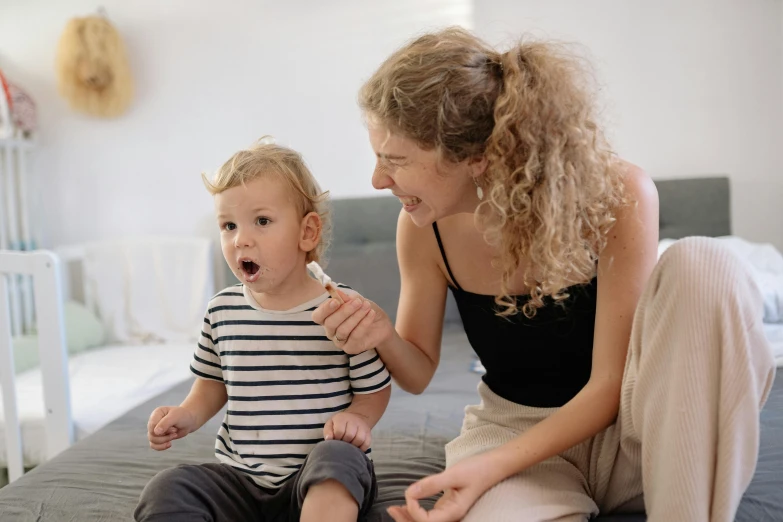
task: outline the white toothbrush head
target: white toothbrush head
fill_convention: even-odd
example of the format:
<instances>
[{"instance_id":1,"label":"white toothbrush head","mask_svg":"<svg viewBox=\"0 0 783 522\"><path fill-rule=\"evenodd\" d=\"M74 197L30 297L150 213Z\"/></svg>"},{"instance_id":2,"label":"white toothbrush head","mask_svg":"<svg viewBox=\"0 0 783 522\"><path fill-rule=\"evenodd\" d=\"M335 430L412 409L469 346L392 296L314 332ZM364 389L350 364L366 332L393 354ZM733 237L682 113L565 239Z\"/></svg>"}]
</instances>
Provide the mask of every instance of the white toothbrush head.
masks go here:
<instances>
[{"instance_id":1,"label":"white toothbrush head","mask_svg":"<svg viewBox=\"0 0 783 522\"><path fill-rule=\"evenodd\" d=\"M322 268L317 262L314 261L307 264L307 268L320 283L325 287L331 283L331 278L324 272Z\"/></svg>"},{"instance_id":2,"label":"white toothbrush head","mask_svg":"<svg viewBox=\"0 0 783 522\"><path fill-rule=\"evenodd\" d=\"M307 268L328 292L332 298L336 299L340 304L344 303L331 279L323 270L317 262L314 261L307 264Z\"/></svg>"}]
</instances>

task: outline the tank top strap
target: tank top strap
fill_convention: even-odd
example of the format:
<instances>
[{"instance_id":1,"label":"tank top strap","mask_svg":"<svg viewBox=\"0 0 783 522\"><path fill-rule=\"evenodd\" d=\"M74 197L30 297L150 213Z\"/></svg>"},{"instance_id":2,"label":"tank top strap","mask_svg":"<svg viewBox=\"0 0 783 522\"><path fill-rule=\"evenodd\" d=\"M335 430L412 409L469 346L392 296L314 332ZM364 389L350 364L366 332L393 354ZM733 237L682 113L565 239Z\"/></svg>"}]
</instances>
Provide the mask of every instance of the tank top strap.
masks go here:
<instances>
[{"instance_id":1,"label":"tank top strap","mask_svg":"<svg viewBox=\"0 0 783 522\"><path fill-rule=\"evenodd\" d=\"M437 222L433 222L432 226L443 260L449 276L458 290L463 290L457 281L453 274L448 261L438 227Z\"/></svg>"}]
</instances>

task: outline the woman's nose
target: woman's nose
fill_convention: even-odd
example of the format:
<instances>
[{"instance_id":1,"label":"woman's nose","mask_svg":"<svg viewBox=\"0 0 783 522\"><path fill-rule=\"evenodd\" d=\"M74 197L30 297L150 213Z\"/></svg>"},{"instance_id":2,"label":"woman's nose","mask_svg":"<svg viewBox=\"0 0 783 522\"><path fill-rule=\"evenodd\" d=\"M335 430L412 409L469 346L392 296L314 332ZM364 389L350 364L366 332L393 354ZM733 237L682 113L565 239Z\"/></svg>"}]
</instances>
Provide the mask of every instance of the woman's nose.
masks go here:
<instances>
[{"instance_id":1,"label":"woman's nose","mask_svg":"<svg viewBox=\"0 0 783 522\"><path fill-rule=\"evenodd\" d=\"M393 179L388 175L383 172L379 167L376 167L373 173L372 180L372 184L375 189L380 190L388 189L392 187L394 183Z\"/></svg>"}]
</instances>

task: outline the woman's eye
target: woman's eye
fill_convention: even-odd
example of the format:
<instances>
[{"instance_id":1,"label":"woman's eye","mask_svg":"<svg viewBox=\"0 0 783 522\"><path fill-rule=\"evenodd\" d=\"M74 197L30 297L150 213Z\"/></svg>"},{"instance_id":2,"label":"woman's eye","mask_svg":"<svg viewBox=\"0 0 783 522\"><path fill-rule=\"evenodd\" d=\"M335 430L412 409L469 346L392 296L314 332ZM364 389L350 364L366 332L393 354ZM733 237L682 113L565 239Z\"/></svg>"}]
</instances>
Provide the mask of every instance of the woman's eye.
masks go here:
<instances>
[{"instance_id":1,"label":"woman's eye","mask_svg":"<svg viewBox=\"0 0 783 522\"><path fill-rule=\"evenodd\" d=\"M267 226L270 222L271 221L267 218L263 217L259 217L256 222L258 225L263 226Z\"/></svg>"}]
</instances>

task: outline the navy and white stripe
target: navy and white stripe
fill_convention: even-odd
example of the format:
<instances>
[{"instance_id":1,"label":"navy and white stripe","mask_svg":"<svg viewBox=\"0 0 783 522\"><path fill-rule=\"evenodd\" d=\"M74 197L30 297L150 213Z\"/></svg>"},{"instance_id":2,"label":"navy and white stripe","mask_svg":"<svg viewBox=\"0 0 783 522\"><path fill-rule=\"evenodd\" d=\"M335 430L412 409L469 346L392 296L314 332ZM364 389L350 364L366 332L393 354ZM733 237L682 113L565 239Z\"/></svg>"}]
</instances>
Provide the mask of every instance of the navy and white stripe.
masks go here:
<instances>
[{"instance_id":1,"label":"navy and white stripe","mask_svg":"<svg viewBox=\"0 0 783 522\"><path fill-rule=\"evenodd\" d=\"M328 298L328 293L288 311L271 311L260 308L244 286L238 285L222 291L210 301L190 370L199 377L221 381L226 385L228 397L227 411L216 441L216 455L219 460L246 473L259 485L273 488L281 486L289 476L297 471L312 448L323 439L323 426L333 415L349 406L354 394L374 393L390 385L390 376L374 349L355 356L349 356L326 338L323 327L312 321L312 310Z\"/></svg>"}]
</instances>

